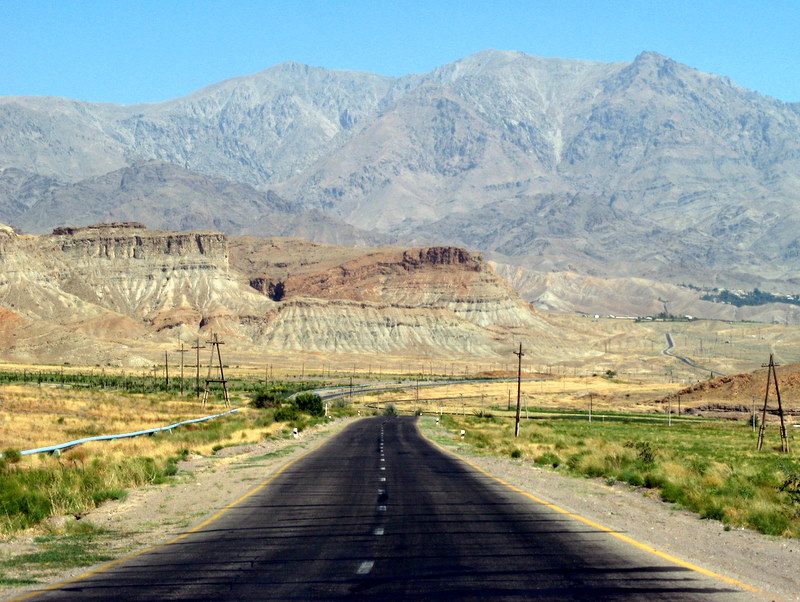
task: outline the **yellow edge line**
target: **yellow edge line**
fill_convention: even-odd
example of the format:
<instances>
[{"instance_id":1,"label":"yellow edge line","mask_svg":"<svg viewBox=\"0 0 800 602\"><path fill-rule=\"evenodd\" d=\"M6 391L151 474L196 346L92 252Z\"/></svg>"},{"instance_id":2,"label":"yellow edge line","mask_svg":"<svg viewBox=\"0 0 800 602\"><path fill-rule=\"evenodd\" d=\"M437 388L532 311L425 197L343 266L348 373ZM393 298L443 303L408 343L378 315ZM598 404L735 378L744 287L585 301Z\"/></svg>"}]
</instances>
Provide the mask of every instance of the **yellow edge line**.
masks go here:
<instances>
[{"instance_id":1,"label":"yellow edge line","mask_svg":"<svg viewBox=\"0 0 800 602\"><path fill-rule=\"evenodd\" d=\"M698 566L659 550L612 529L539 498L495 476L461 456L423 435L430 443L445 452L455 457L484 475L537 503L564 515L568 516L585 524L606 533L639 549L650 553L675 564L706 576L714 578L754 593L765 594L762 590L745 583Z\"/></svg>"},{"instance_id":2,"label":"yellow edge line","mask_svg":"<svg viewBox=\"0 0 800 602\"><path fill-rule=\"evenodd\" d=\"M118 559L71 579L31 592L12 598L7 602L13 602L30 599L36 596L88 578L104 572L122 563L147 553L166 547L184 539L194 533L201 530L219 518L233 508L265 487L295 463L317 450L331 440L325 439L317 445L284 465L280 469L254 488L236 500L230 503L207 519L195 526L170 540L141 550Z\"/></svg>"}]
</instances>

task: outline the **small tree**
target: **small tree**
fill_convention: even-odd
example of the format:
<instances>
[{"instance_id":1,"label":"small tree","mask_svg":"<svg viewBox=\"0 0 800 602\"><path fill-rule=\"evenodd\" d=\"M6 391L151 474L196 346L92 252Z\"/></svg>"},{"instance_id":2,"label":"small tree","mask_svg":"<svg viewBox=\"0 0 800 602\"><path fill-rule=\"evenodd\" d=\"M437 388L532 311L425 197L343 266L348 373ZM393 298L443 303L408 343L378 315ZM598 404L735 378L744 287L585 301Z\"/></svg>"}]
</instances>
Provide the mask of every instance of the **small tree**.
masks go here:
<instances>
[{"instance_id":1,"label":"small tree","mask_svg":"<svg viewBox=\"0 0 800 602\"><path fill-rule=\"evenodd\" d=\"M319 395L312 393L299 393L294 399L295 404L300 411L307 413L313 416L323 416L325 412L322 401Z\"/></svg>"}]
</instances>

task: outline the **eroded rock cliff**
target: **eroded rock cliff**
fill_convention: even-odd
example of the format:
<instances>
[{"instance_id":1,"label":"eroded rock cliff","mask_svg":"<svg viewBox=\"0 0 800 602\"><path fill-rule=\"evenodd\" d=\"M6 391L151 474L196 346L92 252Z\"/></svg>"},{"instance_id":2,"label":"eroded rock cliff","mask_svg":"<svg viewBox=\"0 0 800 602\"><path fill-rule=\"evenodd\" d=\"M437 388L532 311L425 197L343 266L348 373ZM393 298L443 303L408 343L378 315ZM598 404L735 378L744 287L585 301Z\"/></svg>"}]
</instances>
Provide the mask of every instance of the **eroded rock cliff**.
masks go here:
<instances>
[{"instance_id":1,"label":"eroded rock cliff","mask_svg":"<svg viewBox=\"0 0 800 602\"><path fill-rule=\"evenodd\" d=\"M562 335L497 276L481 256L456 247L356 249L323 245L295 239L230 238L218 232L170 232L146 230L141 224L130 223L59 229L45 236L20 235L9 228L0 228L0 305L6 356L49 359L65 350L70 337L84 341L78 348L88 355L99 354L105 361L125 362L125 353L145 353L154 346L193 341L211 331L222 333L239 348L361 354L384 353L451 357L492 355L503 352L513 340L536 338L540 346L555 349ZM49 341L59 339L64 343L54 346Z\"/></svg>"}]
</instances>

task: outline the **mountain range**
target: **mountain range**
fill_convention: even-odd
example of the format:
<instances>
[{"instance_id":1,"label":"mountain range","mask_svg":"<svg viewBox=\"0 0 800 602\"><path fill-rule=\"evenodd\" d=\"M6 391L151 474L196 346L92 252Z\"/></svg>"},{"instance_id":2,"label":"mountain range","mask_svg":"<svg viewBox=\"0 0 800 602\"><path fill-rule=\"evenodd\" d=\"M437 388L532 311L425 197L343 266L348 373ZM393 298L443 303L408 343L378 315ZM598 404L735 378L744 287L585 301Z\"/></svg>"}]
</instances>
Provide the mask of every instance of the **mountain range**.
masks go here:
<instances>
[{"instance_id":1,"label":"mountain range","mask_svg":"<svg viewBox=\"0 0 800 602\"><path fill-rule=\"evenodd\" d=\"M133 220L158 229L213 229L232 234L305 236L322 242L367 246L397 242L406 245L455 245L482 251L503 270L555 287L568 276L653 284L651 307L662 294L656 286L684 284L791 291L798 287L799 225L795 210L800 200L800 103L784 103L738 86L725 77L703 73L653 52L643 52L631 62L612 63L542 58L518 52L487 50L426 73L396 78L285 63L255 74L220 82L182 98L154 104L114 105L44 97L0 97L0 220L31 233L44 233L57 226ZM624 286L600 304L573 298L561 309L587 311L629 307ZM529 300L570 296L538 285Z\"/></svg>"}]
</instances>

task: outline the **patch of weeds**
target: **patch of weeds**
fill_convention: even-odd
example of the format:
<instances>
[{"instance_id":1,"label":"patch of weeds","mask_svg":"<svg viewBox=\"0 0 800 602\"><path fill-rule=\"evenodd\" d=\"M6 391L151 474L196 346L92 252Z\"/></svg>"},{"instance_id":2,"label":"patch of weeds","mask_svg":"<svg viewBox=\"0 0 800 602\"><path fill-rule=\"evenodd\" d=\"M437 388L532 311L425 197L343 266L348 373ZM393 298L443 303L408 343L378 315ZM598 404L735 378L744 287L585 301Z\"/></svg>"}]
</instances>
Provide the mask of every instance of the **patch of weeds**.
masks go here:
<instances>
[{"instance_id":1,"label":"patch of weeds","mask_svg":"<svg viewBox=\"0 0 800 602\"><path fill-rule=\"evenodd\" d=\"M560 465L562 461L560 457L556 454L552 452L545 452L539 456L534 459L534 463L538 465L549 465L556 469Z\"/></svg>"},{"instance_id":2,"label":"patch of weeds","mask_svg":"<svg viewBox=\"0 0 800 602\"><path fill-rule=\"evenodd\" d=\"M511 449L510 456L512 458L517 459L521 458L523 454L521 450L517 448L516 448L512 450Z\"/></svg>"},{"instance_id":3,"label":"patch of weeds","mask_svg":"<svg viewBox=\"0 0 800 602\"><path fill-rule=\"evenodd\" d=\"M656 489L661 488L665 484L665 480L660 476L651 472L647 472L644 477L644 486L649 489Z\"/></svg>"},{"instance_id":4,"label":"patch of weeds","mask_svg":"<svg viewBox=\"0 0 800 602\"><path fill-rule=\"evenodd\" d=\"M779 464L779 465L780 470L784 473L783 482L778 488L779 491L787 494L792 504L800 504L800 466L783 464Z\"/></svg>"},{"instance_id":5,"label":"patch of weeds","mask_svg":"<svg viewBox=\"0 0 800 602\"><path fill-rule=\"evenodd\" d=\"M712 502L705 507L701 510L700 514L703 519L708 519L713 520L724 521L726 517L724 509L721 505Z\"/></svg>"},{"instance_id":6,"label":"patch of weeds","mask_svg":"<svg viewBox=\"0 0 800 602\"><path fill-rule=\"evenodd\" d=\"M24 578L13 578L0 576L0 586L17 586L32 585L37 584L42 582L36 579Z\"/></svg>"},{"instance_id":7,"label":"patch of weeds","mask_svg":"<svg viewBox=\"0 0 800 602\"><path fill-rule=\"evenodd\" d=\"M668 503L677 503L681 504L685 501L685 497L683 489L669 481L665 481L661 483L661 494L662 500Z\"/></svg>"},{"instance_id":8,"label":"patch of weeds","mask_svg":"<svg viewBox=\"0 0 800 602\"><path fill-rule=\"evenodd\" d=\"M618 480L622 481L636 487L640 487L644 486L644 480L640 474L636 472L629 470L621 472L618 476Z\"/></svg>"},{"instance_id":9,"label":"patch of weeds","mask_svg":"<svg viewBox=\"0 0 800 602\"><path fill-rule=\"evenodd\" d=\"M623 445L627 448L635 449L637 452L637 459L640 464L644 466L649 466L655 464L655 450L649 442L645 441L626 441Z\"/></svg>"},{"instance_id":10,"label":"patch of weeds","mask_svg":"<svg viewBox=\"0 0 800 602\"><path fill-rule=\"evenodd\" d=\"M289 454L294 450L296 446L287 446L268 453L257 456L255 456L245 459L244 462L249 463L253 463L268 459L281 457Z\"/></svg>"},{"instance_id":11,"label":"patch of weeds","mask_svg":"<svg viewBox=\"0 0 800 602\"><path fill-rule=\"evenodd\" d=\"M93 492L91 497L94 504L99 506L102 503L109 500L124 500L127 496L127 491L123 489L103 489L98 491Z\"/></svg>"},{"instance_id":12,"label":"patch of weeds","mask_svg":"<svg viewBox=\"0 0 800 602\"><path fill-rule=\"evenodd\" d=\"M583 451L582 452L571 454L567 459L567 467L571 470L576 470L578 467L582 458L586 455L587 452Z\"/></svg>"},{"instance_id":13,"label":"patch of weeds","mask_svg":"<svg viewBox=\"0 0 800 602\"><path fill-rule=\"evenodd\" d=\"M0 567L13 568L37 566L46 569L65 569L86 566L111 560L115 557L99 551L96 544L97 535L103 532L90 527L91 531L58 537L50 541L44 542L41 550L13 557L0 562Z\"/></svg>"},{"instance_id":14,"label":"patch of weeds","mask_svg":"<svg viewBox=\"0 0 800 602\"><path fill-rule=\"evenodd\" d=\"M490 438L487 434L483 433L471 434L469 432L467 436L470 441L475 447L484 448L491 447L492 442Z\"/></svg>"},{"instance_id":15,"label":"patch of weeds","mask_svg":"<svg viewBox=\"0 0 800 602\"><path fill-rule=\"evenodd\" d=\"M760 532L769 535L780 536L789 528L789 519L784 513L778 510L753 510L747 516L747 522L754 528Z\"/></svg>"}]
</instances>

